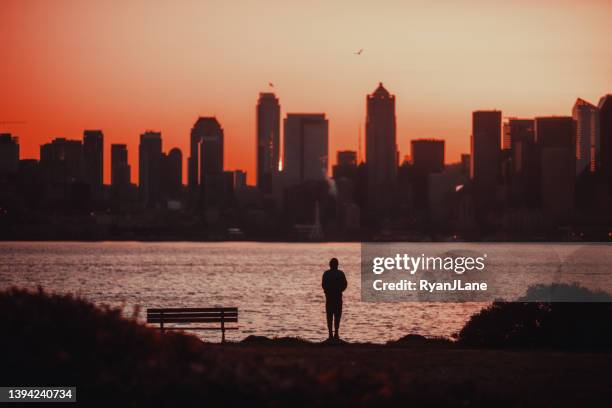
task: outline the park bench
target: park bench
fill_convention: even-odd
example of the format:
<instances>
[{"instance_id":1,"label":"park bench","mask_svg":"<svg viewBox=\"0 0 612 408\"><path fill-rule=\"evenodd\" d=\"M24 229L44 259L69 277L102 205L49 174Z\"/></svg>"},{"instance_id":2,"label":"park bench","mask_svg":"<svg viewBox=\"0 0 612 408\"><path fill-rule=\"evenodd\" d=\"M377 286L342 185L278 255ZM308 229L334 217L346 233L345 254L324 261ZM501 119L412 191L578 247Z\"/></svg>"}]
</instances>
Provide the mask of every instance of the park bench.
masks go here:
<instances>
[{"instance_id":1,"label":"park bench","mask_svg":"<svg viewBox=\"0 0 612 408\"><path fill-rule=\"evenodd\" d=\"M220 330L222 333L222 342L225 342L225 330L237 330L238 326L226 326L227 323L238 323L238 307L215 307L213 308L151 308L147 309L147 323L152 324L159 324L159 329L163 332L166 330ZM191 324L201 324L202 326L195 327ZM213 327L206 324L215 324Z\"/></svg>"}]
</instances>

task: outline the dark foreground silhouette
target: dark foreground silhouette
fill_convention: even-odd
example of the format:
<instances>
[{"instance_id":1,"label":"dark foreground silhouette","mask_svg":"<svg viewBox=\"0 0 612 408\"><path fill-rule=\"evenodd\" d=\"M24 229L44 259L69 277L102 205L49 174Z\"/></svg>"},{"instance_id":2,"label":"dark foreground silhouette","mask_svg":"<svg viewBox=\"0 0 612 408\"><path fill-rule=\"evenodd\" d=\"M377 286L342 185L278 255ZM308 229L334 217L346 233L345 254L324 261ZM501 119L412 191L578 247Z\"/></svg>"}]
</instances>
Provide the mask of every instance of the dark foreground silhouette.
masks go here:
<instances>
[{"instance_id":1,"label":"dark foreground silhouette","mask_svg":"<svg viewBox=\"0 0 612 408\"><path fill-rule=\"evenodd\" d=\"M612 397L609 385L609 369L612 365L612 353L568 352L558 350L518 351L467 348L459 342L440 339L429 340L417 335L411 335L387 345L349 344L327 346L298 339L274 339L251 337L240 343L222 345L205 343L188 334L170 333L163 335L156 330L121 317L119 310L97 307L86 301L67 296L17 290L0 292L0 318L4 326L0 336L0 349L3 355L0 383L4 385L77 385L77 399L88 406L204 406L217 400L227 405L314 406L326 400L326 405L347 406L413 405L512 406L579 406L600 404Z\"/></svg>"},{"instance_id":2,"label":"dark foreground silhouette","mask_svg":"<svg viewBox=\"0 0 612 408\"><path fill-rule=\"evenodd\" d=\"M344 272L338 269L339 263L338 258L332 258L329 263L330 269L324 272L322 278L322 286L326 300L326 315L328 331L328 340L339 340L339 329L342 315L343 299L343 293L347 286L347 281ZM332 333L332 323L334 330Z\"/></svg>"},{"instance_id":3,"label":"dark foreground silhouette","mask_svg":"<svg viewBox=\"0 0 612 408\"><path fill-rule=\"evenodd\" d=\"M459 333L458 338L460 343L467 346L501 348L519 348L546 349L554 348L568 350L605 350L612 351L612 296L604 292L595 292L576 285L554 284L532 286L520 300L551 298L575 298L585 300L589 299L593 302L518 302L514 303L496 302L471 317Z\"/></svg>"}]
</instances>

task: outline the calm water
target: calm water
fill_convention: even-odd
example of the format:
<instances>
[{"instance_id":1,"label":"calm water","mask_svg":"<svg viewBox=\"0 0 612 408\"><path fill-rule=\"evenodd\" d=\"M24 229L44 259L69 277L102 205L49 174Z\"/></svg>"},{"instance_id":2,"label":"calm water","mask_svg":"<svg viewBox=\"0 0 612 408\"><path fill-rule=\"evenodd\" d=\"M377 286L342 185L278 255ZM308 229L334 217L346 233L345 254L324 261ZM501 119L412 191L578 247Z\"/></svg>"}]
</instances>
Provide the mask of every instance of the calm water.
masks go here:
<instances>
[{"instance_id":1,"label":"calm water","mask_svg":"<svg viewBox=\"0 0 612 408\"><path fill-rule=\"evenodd\" d=\"M348 280L341 334L346 340L380 342L396 339L409 333L447 337L458 331L470 316L486 304L480 303L365 303L360 301L360 245L353 243L297 244L269 243L152 243L128 242L84 243L73 242L28 243L0 243L0 290L12 286L34 288L40 285L48 291L78 294L96 303L122 307L126 315L131 315L135 307L141 307L141 317L147 307L210 306L237 306L240 310L240 331L228 333L230 339L239 340L251 334L270 336L298 336L313 340L322 340L326 335L323 294L320 285L322 273L331 257L339 258ZM538 254L549 251L576 253L576 248L566 245L542 246L510 244L507 248L521 254L529 253ZM612 260L610 246L592 247L583 259L594 259L604 254ZM199 332L203 337L217 341L220 335L215 332ZM598 264L609 266L612 261ZM592 269L580 266L580 270Z\"/></svg>"},{"instance_id":2,"label":"calm water","mask_svg":"<svg viewBox=\"0 0 612 408\"><path fill-rule=\"evenodd\" d=\"M229 332L229 339L238 340L252 334L271 336L298 336L313 340L326 338L324 300L320 284L321 275L331 257L338 257L349 282L345 302L341 333L346 340L380 342L398 338L409 333L418 333L430 336L448 336L459 330L470 315L481 308L482 304L432 304L410 303L376 304L360 302L360 245L352 243L324 244L234 243L150 243L129 242L83 243L75 242L21 243L0 243L0 290L12 286L34 288L39 285L49 291L78 294L96 303L123 307L125 315L131 315L133 308L219 305L240 307L239 332ZM215 332L199 332L203 337L218 340L219 334Z\"/></svg>"}]
</instances>

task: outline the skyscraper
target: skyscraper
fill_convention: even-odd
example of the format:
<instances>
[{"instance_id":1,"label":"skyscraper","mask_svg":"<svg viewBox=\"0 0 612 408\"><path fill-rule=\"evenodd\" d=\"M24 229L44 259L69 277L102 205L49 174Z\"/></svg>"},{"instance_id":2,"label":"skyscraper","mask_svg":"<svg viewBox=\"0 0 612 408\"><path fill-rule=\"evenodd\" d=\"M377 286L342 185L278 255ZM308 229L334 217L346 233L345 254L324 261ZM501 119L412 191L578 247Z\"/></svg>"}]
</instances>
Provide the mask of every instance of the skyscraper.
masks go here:
<instances>
[{"instance_id":1,"label":"skyscraper","mask_svg":"<svg viewBox=\"0 0 612 408\"><path fill-rule=\"evenodd\" d=\"M511 146L510 156L512 165L511 170L511 192L514 202L522 206L529 208L538 208L540 204L540 167L541 161L540 152L535 143L535 123L533 119L509 118L507 122Z\"/></svg>"},{"instance_id":2,"label":"skyscraper","mask_svg":"<svg viewBox=\"0 0 612 408\"><path fill-rule=\"evenodd\" d=\"M83 155L84 161L85 181L89 184L91 193L100 194L103 184L103 134L101 130L85 130L83 136Z\"/></svg>"},{"instance_id":3,"label":"skyscraper","mask_svg":"<svg viewBox=\"0 0 612 408\"><path fill-rule=\"evenodd\" d=\"M126 201L130 193L131 179L131 168L128 162L128 155L127 146L124 144L111 144L111 194L114 205L120 207L122 203Z\"/></svg>"},{"instance_id":4,"label":"skyscraper","mask_svg":"<svg viewBox=\"0 0 612 408\"><path fill-rule=\"evenodd\" d=\"M40 166L44 177L49 181L63 183L70 183L83 180L83 153L82 142L79 140L68 140L64 138L56 138L50 143L44 144L40 146Z\"/></svg>"},{"instance_id":5,"label":"skyscraper","mask_svg":"<svg viewBox=\"0 0 612 408\"><path fill-rule=\"evenodd\" d=\"M535 139L541 155L541 204L545 215L552 219L568 215L574 209L575 175L576 166L575 145L575 123L572 117L536 117L535 122Z\"/></svg>"},{"instance_id":6,"label":"skyscraper","mask_svg":"<svg viewBox=\"0 0 612 408\"><path fill-rule=\"evenodd\" d=\"M188 161L188 185L192 197L198 207L215 207L222 206L228 203L232 193L232 182L228 182L228 176L224 174L224 131L217 119L213 117L199 117L193 127L191 133L191 149Z\"/></svg>"},{"instance_id":7,"label":"skyscraper","mask_svg":"<svg viewBox=\"0 0 612 408\"><path fill-rule=\"evenodd\" d=\"M277 177L279 169L280 147L280 107L278 98L272 93L260 93L256 111L257 111L257 184L260 191L264 193L271 193L273 188L275 178Z\"/></svg>"},{"instance_id":8,"label":"skyscraper","mask_svg":"<svg viewBox=\"0 0 612 408\"><path fill-rule=\"evenodd\" d=\"M188 186L192 192L203 186L203 181L207 175L221 174L223 172L224 138L224 133L223 129L218 121L215 117L199 117L191 131L190 156L188 159Z\"/></svg>"},{"instance_id":9,"label":"skyscraper","mask_svg":"<svg viewBox=\"0 0 612 408\"><path fill-rule=\"evenodd\" d=\"M328 121L324 114L297 114L289 113L284 121L283 182L285 186L293 186L308 181L325 180L327 176L328 164Z\"/></svg>"},{"instance_id":10,"label":"skyscraper","mask_svg":"<svg viewBox=\"0 0 612 408\"><path fill-rule=\"evenodd\" d=\"M504 121L502 125L502 149L505 150L510 150L512 146L511 132L510 127L509 121Z\"/></svg>"},{"instance_id":11,"label":"skyscraper","mask_svg":"<svg viewBox=\"0 0 612 408\"><path fill-rule=\"evenodd\" d=\"M494 110L492 111L473 111L472 118L471 157L470 176L481 198L494 198L500 175L500 150L501 128L501 111Z\"/></svg>"},{"instance_id":12,"label":"skyscraper","mask_svg":"<svg viewBox=\"0 0 612 408\"><path fill-rule=\"evenodd\" d=\"M354 179L357 175L357 151L338 151L337 154L336 165L333 166L332 171L333 177L334 179L345 178Z\"/></svg>"},{"instance_id":13,"label":"skyscraper","mask_svg":"<svg viewBox=\"0 0 612 408\"><path fill-rule=\"evenodd\" d=\"M433 173L438 173L444 171L445 148L445 144L444 140L428 139L417 139L411 141L411 149L413 168L412 183L412 188L414 193L413 202L415 209L421 211L430 208L430 195L436 188L431 188L430 175Z\"/></svg>"},{"instance_id":14,"label":"skyscraper","mask_svg":"<svg viewBox=\"0 0 612 408\"><path fill-rule=\"evenodd\" d=\"M385 210L391 205L391 195L394 190L397 176L398 156L396 134L395 96L390 94L380 82L378 88L371 94L366 97L366 153L368 197L368 207L373 210Z\"/></svg>"},{"instance_id":15,"label":"skyscraper","mask_svg":"<svg viewBox=\"0 0 612 408\"><path fill-rule=\"evenodd\" d=\"M534 142L534 119L509 118L504 125L504 131L508 133L504 135L508 140L508 147L503 147L513 150L516 144L520 142Z\"/></svg>"},{"instance_id":16,"label":"skyscraper","mask_svg":"<svg viewBox=\"0 0 612 408\"><path fill-rule=\"evenodd\" d=\"M166 198L171 198L175 199L180 197L182 190L182 154L181 150L177 148L172 148L168 154L162 154L162 184L163 196Z\"/></svg>"},{"instance_id":17,"label":"skyscraper","mask_svg":"<svg viewBox=\"0 0 612 408\"><path fill-rule=\"evenodd\" d=\"M578 98L575 103L572 110L572 116L576 123L576 174L579 174L586 170L593 172L596 170L599 153L599 113L597 107L582 99Z\"/></svg>"},{"instance_id":18,"label":"skyscraper","mask_svg":"<svg viewBox=\"0 0 612 408\"><path fill-rule=\"evenodd\" d=\"M147 131L140 136L139 153L139 189L141 201L148 208L154 208L159 204L161 196L161 173L162 145L161 132Z\"/></svg>"},{"instance_id":19,"label":"skyscraper","mask_svg":"<svg viewBox=\"0 0 612 408\"><path fill-rule=\"evenodd\" d=\"M123 188L130 185L131 175L131 168L128 162L128 155L127 146L124 144L111 144L111 186L114 188Z\"/></svg>"},{"instance_id":20,"label":"skyscraper","mask_svg":"<svg viewBox=\"0 0 612 408\"><path fill-rule=\"evenodd\" d=\"M556 147L569 149L573 151L575 148L575 134L574 136L575 123L572 117L566 116L551 116L549 117L539 117L535 118L535 140L541 148L554 148Z\"/></svg>"},{"instance_id":21,"label":"skyscraper","mask_svg":"<svg viewBox=\"0 0 612 408\"><path fill-rule=\"evenodd\" d=\"M609 180L609 181L612 186L612 94L608 94L601 98L598 105L599 113L600 152L601 171L605 178Z\"/></svg>"},{"instance_id":22,"label":"skyscraper","mask_svg":"<svg viewBox=\"0 0 612 408\"><path fill-rule=\"evenodd\" d=\"M16 174L19 169L19 151L20 153L18 138L9 133L0 134L0 175L7 174Z\"/></svg>"}]
</instances>

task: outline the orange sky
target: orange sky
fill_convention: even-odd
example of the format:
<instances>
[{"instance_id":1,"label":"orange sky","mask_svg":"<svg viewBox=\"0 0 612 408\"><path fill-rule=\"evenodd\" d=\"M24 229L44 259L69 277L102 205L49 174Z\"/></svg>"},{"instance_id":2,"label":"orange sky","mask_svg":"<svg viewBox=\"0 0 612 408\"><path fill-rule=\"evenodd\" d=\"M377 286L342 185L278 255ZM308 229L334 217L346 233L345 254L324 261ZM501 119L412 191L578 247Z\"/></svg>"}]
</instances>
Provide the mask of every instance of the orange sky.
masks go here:
<instances>
[{"instance_id":1,"label":"orange sky","mask_svg":"<svg viewBox=\"0 0 612 408\"><path fill-rule=\"evenodd\" d=\"M128 143L133 181L137 181L137 149L139 134L148 129L162 131L164 151L178 145L188 157L189 131L198 115L216 115L226 131L226 169L247 169L251 184L255 176L255 106L258 92L266 90L269 80L275 83L283 112L325 112L330 120L330 155L341 149L357 149L357 132L365 117L365 97L381 80L397 98L398 140L401 157L408 153L412 138L433 137L446 139L448 163L457 160L460 153L469 151L470 111L480 109L500 108L505 116L568 115L577 96L595 103L601 95L612 92L612 1L363 1L95 1L0 1L0 121L26 121L22 124L0 124L0 131L9 131L20 137L22 158L38 158L40 144L56 137L81 138L84 128L102 128L105 135L106 183L109 179L110 143ZM366 49L361 56L353 55L360 47Z\"/></svg>"}]
</instances>

